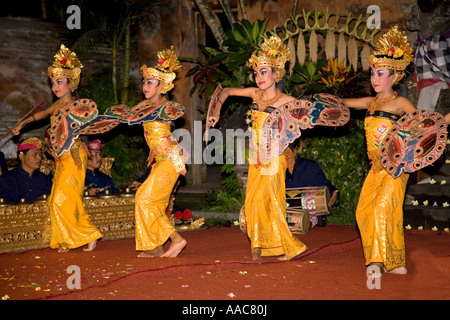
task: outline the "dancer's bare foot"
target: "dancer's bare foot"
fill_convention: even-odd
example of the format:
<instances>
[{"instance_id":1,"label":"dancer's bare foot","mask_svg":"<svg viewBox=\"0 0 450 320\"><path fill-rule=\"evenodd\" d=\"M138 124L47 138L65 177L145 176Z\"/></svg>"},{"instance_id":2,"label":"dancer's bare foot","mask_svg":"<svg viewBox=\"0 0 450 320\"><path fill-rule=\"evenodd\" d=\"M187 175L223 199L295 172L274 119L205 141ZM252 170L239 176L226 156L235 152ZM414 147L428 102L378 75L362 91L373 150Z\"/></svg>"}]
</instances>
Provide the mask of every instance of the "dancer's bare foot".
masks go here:
<instances>
[{"instance_id":1,"label":"dancer's bare foot","mask_svg":"<svg viewBox=\"0 0 450 320\"><path fill-rule=\"evenodd\" d=\"M164 254L164 250L162 246L159 246L154 249L145 251L143 251L137 255L139 256L137 257L145 258L154 257L158 257Z\"/></svg>"},{"instance_id":2,"label":"dancer's bare foot","mask_svg":"<svg viewBox=\"0 0 450 320\"><path fill-rule=\"evenodd\" d=\"M88 245L88 247L83 249L83 251L89 252L94 250L96 247L97 240L95 240L91 241Z\"/></svg>"},{"instance_id":3,"label":"dancer's bare foot","mask_svg":"<svg viewBox=\"0 0 450 320\"><path fill-rule=\"evenodd\" d=\"M261 248L257 248L259 247L255 248L254 248L252 252L252 260L260 260L262 259L261 252Z\"/></svg>"},{"instance_id":4,"label":"dancer's bare foot","mask_svg":"<svg viewBox=\"0 0 450 320\"><path fill-rule=\"evenodd\" d=\"M373 262L375 263L371 263L367 268L371 270L366 270L366 276L367 278L376 277L381 277L385 271L386 270L383 263L377 262ZM373 268L376 267L378 268Z\"/></svg>"},{"instance_id":5,"label":"dancer's bare foot","mask_svg":"<svg viewBox=\"0 0 450 320\"><path fill-rule=\"evenodd\" d=\"M406 267L398 267L393 269L392 269L388 271L388 270L384 268L384 273L397 274L403 275L407 274L407 270Z\"/></svg>"},{"instance_id":6,"label":"dancer's bare foot","mask_svg":"<svg viewBox=\"0 0 450 320\"><path fill-rule=\"evenodd\" d=\"M288 260L286 256L283 255L283 256L278 257L277 260L282 261L287 261Z\"/></svg>"},{"instance_id":7,"label":"dancer's bare foot","mask_svg":"<svg viewBox=\"0 0 450 320\"><path fill-rule=\"evenodd\" d=\"M187 244L187 241L176 232L173 232L170 237L171 239L171 244L168 250L160 256L166 258L166 257L170 258L174 258L178 256L178 255L184 248Z\"/></svg>"},{"instance_id":8,"label":"dancer's bare foot","mask_svg":"<svg viewBox=\"0 0 450 320\"><path fill-rule=\"evenodd\" d=\"M64 253L69 252L70 249L66 248L62 248L61 246L58 250L59 253Z\"/></svg>"},{"instance_id":9,"label":"dancer's bare foot","mask_svg":"<svg viewBox=\"0 0 450 320\"><path fill-rule=\"evenodd\" d=\"M392 274L398 274L403 275L407 274L407 270L406 267L399 267L389 270L387 270L383 263L371 263L371 266L376 266L380 269L377 271L375 269L375 272L369 273L366 274L367 277L381 277L382 275L387 273Z\"/></svg>"}]
</instances>

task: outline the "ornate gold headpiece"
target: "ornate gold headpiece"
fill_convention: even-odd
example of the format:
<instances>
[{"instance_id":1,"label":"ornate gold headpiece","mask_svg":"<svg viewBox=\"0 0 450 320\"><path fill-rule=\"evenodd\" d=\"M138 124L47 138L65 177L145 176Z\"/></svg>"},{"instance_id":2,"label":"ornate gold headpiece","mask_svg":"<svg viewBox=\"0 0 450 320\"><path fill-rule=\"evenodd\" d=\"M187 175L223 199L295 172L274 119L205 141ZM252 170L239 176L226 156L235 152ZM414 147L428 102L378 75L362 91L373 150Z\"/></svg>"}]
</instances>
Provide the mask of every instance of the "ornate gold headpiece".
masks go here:
<instances>
[{"instance_id":1,"label":"ornate gold headpiece","mask_svg":"<svg viewBox=\"0 0 450 320\"><path fill-rule=\"evenodd\" d=\"M172 48L163 50L157 53L158 61L154 68L149 68L144 64L140 69L145 79L146 78L152 78L156 79L160 81L159 89L158 93L164 94L170 90L174 87L173 83L172 83L176 76L174 71L178 70L181 66L177 56L173 50L173 46L170 47Z\"/></svg>"},{"instance_id":2,"label":"ornate gold headpiece","mask_svg":"<svg viewBox=\"0 0 450 320\"><path fill-rule=\"evenodd\" d=\"M278 71L284 70L285 63L290 60L290 51L288 47L284 45L280 38L275 36L271 36L270 38L265 38L263 43L261 45L257 55L252 55L248 62L249 62L253 69L263 66L273 67ZM278 79L278 81L282 79Z\"/></svg>"},{"instance_id":3,"label":"ornate gold headpiece","mask_svg":"<svg viewBox=\"0 0 450 320\"><path fill-rule=\"evenodd\" d=\"M386 68L398 71L402 71L405 70L409 63L413 61L413 50L403 32L398 30L398 26L394 26L385 34L381 37L377 44L377 47L369 58L369 63L372 68Z\"/></svg>"},{"instance_id":4,"label":"ornate gold headpiece","mask_svg":"<svg viewBox=\"0 0 450 320\"><path fill-rule=\"evenodd\" d=\"M82 65L79 59L77 58L76 53L71 51L62 44L61 43L60 50L55 54L52 66L48 67L48 74L50 78L64 77L70 79L69 86L72 92L76 90L78 86L80 78Z\"/></svg>"}]
</instances>

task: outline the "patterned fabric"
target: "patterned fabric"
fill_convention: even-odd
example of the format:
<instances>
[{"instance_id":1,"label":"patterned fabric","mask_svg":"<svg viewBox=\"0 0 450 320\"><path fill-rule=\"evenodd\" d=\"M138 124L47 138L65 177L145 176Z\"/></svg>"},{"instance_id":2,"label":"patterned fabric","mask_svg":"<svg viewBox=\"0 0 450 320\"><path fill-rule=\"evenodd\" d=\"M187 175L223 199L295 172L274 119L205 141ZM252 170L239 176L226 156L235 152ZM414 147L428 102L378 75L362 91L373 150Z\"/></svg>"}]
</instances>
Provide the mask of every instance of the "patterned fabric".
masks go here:
<instances>
[{"instance_id":1,"label":"patterned fabric","mask_svg":"<svg viewBox=\"0 0 450 320\"><path fill-rule=\"evenodd\" d=\"M398 267L405 266L405 249L403 231L403 203L406 186L409 175L402 172L396 179L381 166L380 155L381 143L395 122L390 117L368 116L364 121L368 156L372 162L372 166L364 182L356 211L356 219L360 232L366 264L377 262L382 262L388 270Z\"/></svg>"},{"instance_id":2,"label":"patterned fabric","mask_svg":"<svg viewBox=\"0 0 450 320\"><path fill-rule=\"evenodd\" d=\"M165 243L172 233L176 231L165 212L169 202L172 191L179 176L174 167L170 159L161 159L152 166L149 176L139 188L136 193L135 200L135 234L136 250L151 250Z\"/></svg>"},{"instance_id":3,"label":"patterned fabric","mask_svg":"<svg viewBox=\"0 0 450 320\"><path fill-rule=\"evenodd\" d=\"M52 189L48 202L51 221L51 230L50 247L55 248L70 249L82 246L102 237L101 233L90 221L89 217L84 209L82 200L84 189L85 175L87 167L87 157L88 151L87 147L80 139L74 138L74 134L69 134L68 125L72 121L79 123L77 119L84 115L78 112L74 112L75 118L63 120L63 115L70 117L71 107L64 104L59 104L54 107L55 110L51 117L51 130L52 148L60 151L56 161L56 166ZM54 142L57 137L64 138L61 144ZM93 114L86 109L87 115ZM65 146L60 148L58 150L58 146ZM89 102L88 106L93 106ZM67 152L62 151L64 148Z\"/></svg>"},{"instance_id":4,"label":"patterned fabric","mask_svg":"<svg viewBox=\"0 0 450 320\"><path fill-rule=\"evenodd\" d=\"M72 144L71 151L76 153L80 156L81 167L78 167L73 158L71 152L65 152L57 159L57 163L52 190L48 202L51 221L51 230L50 247L55 248L70 249L82 246L102 237L97 228L91 223L88 215L83 207L82 198L84 190L85 174L87 166L87 152L81 141L77 140Z\"/></svg>"},{"instance_id":5,"label":"patterned fabric","mask_svg":"<svg viewBox=\"0 0 450 320\"><path fill-rule=\"evenodd\" d=\"M255 162L250 162L246 191L245 204L245 214L247 229L247 234L251 242L251 249L261 248L262 256L270 256L285 255L288 260L305 251L307 248L302 242L292 235L286 220L286 205L285 182L286 168L287 164L285 155L273 157L267 164L258 164ZM254 121L252 125L253 132L252 139L252 144L257 144L259 139L261 128L268 114L263 112L253 111L252 114ZM256 153L253 152L254 159L258 159L258 148L254 146L252 148Z\"/></svg>"},{"instance_id":6,"label":"patterned fabric","mask_svg":"<svg viewBox=\"0 0 450 320\"><path fill-rule=\"evenodd\" d=\"M417 90L420 90L425 87L432 85L437 82L444 81L450 88L450 37L446 37L443 35L434 35L421 41L416 50L414 63L416 68L415 81L417 84Z\"/></svg>"},{"instance_id":7,"label":"patterned fabric","mask_svg":"<svg viewBox=\"0 0 450 320\"><path fill-rule=\"evenodd\" d=\"M186 171L184 159L181 147L179 147L170 130L170 124L156 121L151 121L144 123L144 135L147 143L150 149L150 152L148 160L148 166L150 166L154 160L159 161L165 159L170 159L176 171L177 172L185 175Z\"/></svg>"}]
</instances>

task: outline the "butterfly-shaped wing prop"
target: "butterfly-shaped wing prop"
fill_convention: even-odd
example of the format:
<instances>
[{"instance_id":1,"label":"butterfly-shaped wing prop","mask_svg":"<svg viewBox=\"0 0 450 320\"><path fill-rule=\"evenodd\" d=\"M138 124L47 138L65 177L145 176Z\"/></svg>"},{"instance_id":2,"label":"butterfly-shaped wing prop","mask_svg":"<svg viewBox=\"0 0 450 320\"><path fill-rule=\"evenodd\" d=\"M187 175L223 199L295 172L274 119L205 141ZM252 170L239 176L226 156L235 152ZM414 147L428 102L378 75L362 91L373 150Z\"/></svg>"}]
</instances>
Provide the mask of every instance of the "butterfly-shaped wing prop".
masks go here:
<instances>
[{"instance_id":1,"label":"butterfly-shaped wing prop","mask_svg":"<svg viewBox=\"0 0 450 320\"><path fill-rule=\"evenodd\" d=\"M112 106L106 110L104 114L95 116L95 118L81 126L80 127L77 133L80 135L85 135L102 134L109 131L121 123L121 117L128 115L131 109L127 106L122 104L120 105Z\"/></svg>"},{"instance_id":2,"label":"butterfly-shaped wing prop","mask_svg":"<svg viewBox=\"0 0 450 320\"><path fill-rule=\"evenodd\" d=\"M410 173L427 166L438 160L446 149L447 133L447 126L444 117L440 113L423 110L417 110L417 111L403 115L393 126L386 136L382 144L380 158L383 168L396 179L403 171Z\"/></svg>"},{"instance_id":3,"label":"butterfly-shaped wing prop","mask_svg":"<svg viewBox=\"0 0 450 320\"><path fill-rule=\"evenodd\" d=\"M95 102L89 99L80 99L73 102L67 106L61 109L55 114L53 124L50 130L50 136L52 148L57 156L61 156L64 151L69 151L74 141L79 136L80 127L82 127L94 119L95 119L98 114L97 106Z\"/></svg>"},{"instance_id":4,"label":"butterfly-shaped wing prop","mask_svg":"<svg viewBox=\"0 0 450 320\"><path fill-rule=\"evenodd\" d=\"M347 124L350 118L350 113L349 109L345 105L344 101L335 96L327 94L315 94L314 97L315 100L314 105L310 113L311 119L311 123L314 127L316 125L327 126L341 126Z\"/></svg>"},{"instance_id":5,"label":"butterfly-shaped wing prop","mask_svg":"<svg viewBox=\"0 0 450 320\"><path fill-rule=\"evenodd\" d=\"M295 100L283 105L272 111L265 121L262 128L260 145L262 148L262 159L269 159L276 155L281 155L287 146L295 140L301 135L301 130L312 128L317 125L326 126L341 126L346 124L350 118L350 112L342 100L334 96L326 94L317 94L313 97L317 100L313 102L306 100Z\"/></svg>"},{"instance_id":6,"label":"butterfly-shaped wing prop","mask_svg":"<svg viewBox=\"0 0 450 320\"><path fill-rule=\"evenodd\" d=\"M145 122L159 120L166 121L170 121L175 120L181 117L185 112L184 106L178 103L171 101L165 101L160 104L156 104L152 103L143 105L139 107L134 110L122 115L120 118L121 121L130 125L139 124Z\"/></svg>"}]
</instances>

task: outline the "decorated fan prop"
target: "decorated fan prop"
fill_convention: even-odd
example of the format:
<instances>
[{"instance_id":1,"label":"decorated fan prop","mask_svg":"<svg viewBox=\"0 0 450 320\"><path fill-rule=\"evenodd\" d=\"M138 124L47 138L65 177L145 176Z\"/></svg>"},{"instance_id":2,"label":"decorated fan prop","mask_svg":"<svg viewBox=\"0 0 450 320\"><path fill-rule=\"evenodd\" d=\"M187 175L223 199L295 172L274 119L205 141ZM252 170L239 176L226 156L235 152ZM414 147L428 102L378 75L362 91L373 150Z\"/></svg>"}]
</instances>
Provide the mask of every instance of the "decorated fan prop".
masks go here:
<instances>
[{"instance_id":1,"label":"decorated fan prop","mask_svg":"<svg viewBox=\"0 0 450 320\"><path fill-rule=\"evenodd\" d=\"M350 118L350 113L349 109L345 105L344 101L335 96L327 94L315 94L314 98L316 101L309 115L311 116L311 125L332 126L341 126L347 124Z\"/></svg>"},{"instance_id":2,"label":"decorated fan prop","mask_svg":"<svg viewBox=\"0 0 450 320\"><path fill-rule=\"evenodd\" d=\"M121 104L108 108L103 115L98 115L93 119L87 123L81 126L77 133L80 135L84 135L101 134L109 131L121 123L120 117L128 114L130 109L128 106Z\"/></svg>"},{"instance_id":3,"label":"decorated fan prop","mask_svg":"<svg viewBox=\"0 0 450 320\"><path fill-rule=\"evenodd\" d=\"M208 107L206 122L205 135L205 140L207 144L209 140L209 131L210 125L209 123L210 117L213 113L215 109L218 100L218 96L219 96L223 89L222 85L220 83L216 88L212 96L211 95L210 103Z\"/></svg>"},{"instance_id":4,"label":"decorated fan prop","mask_svg":"<svg viewBox=\"0 0 450 320\"><path fill-rule=\"evenodd\" d=\"M403 171L408 173L413 172L429 165L436 161L443 153L446 147L447 133L447 126L444 118L440 113L422 110L418 110L414 112L406 114L399 119L393 126L386 136L381 147L381 163L384 169L395 178L399 176Z\"/></svg>"},{"instance_id":5,"label":"decorated fan prop","mask_svg":"<svg viewBox=\"0 0 450 320\"><path fill-rule=\"evenodd\" d=\"M286 147L301 135L301 130L312 128L316 125L329 126L341 126L346 124L350 118L350 112L342 100L334 96L326 94L317 94L313 96L317 99L314 103L306 100L295 100L279 107L270 113L263 125L261 132L261 146L266 159L271 159L273 156L282 154Z\"/></svg>"},{"instance_id":6,"label":"decorated fan prop","mask_svg":"<svg viewBox=\"0 0 450 320\"><path fill-rule=\"evenodd\" d=\"M127 123L131 125L135 124L139 124L145 122L157 120L165 120L169 121L178 119L185 113L185 109L183 105L172 101L164 101L160 104L149 104L143 105L136 109L128 113L121 116L121 121Z\"/></svg>"},{"instance_id":7,"label":"decorated fan prop","mask_svg":"<svg viewBox=\"0 0 450 320\"><path fill-rule=\"evenodd\" d=\"M50 136L52 148L58 157L61 156L64 151L69 151L74 140L78 137L78 132L82 126L93 120L98 114L97 106L95 102L89 99L81 99L75 101L66 107L60 109L55 115L55 120L50 131Z\"/></svg>"}]
</instances>

